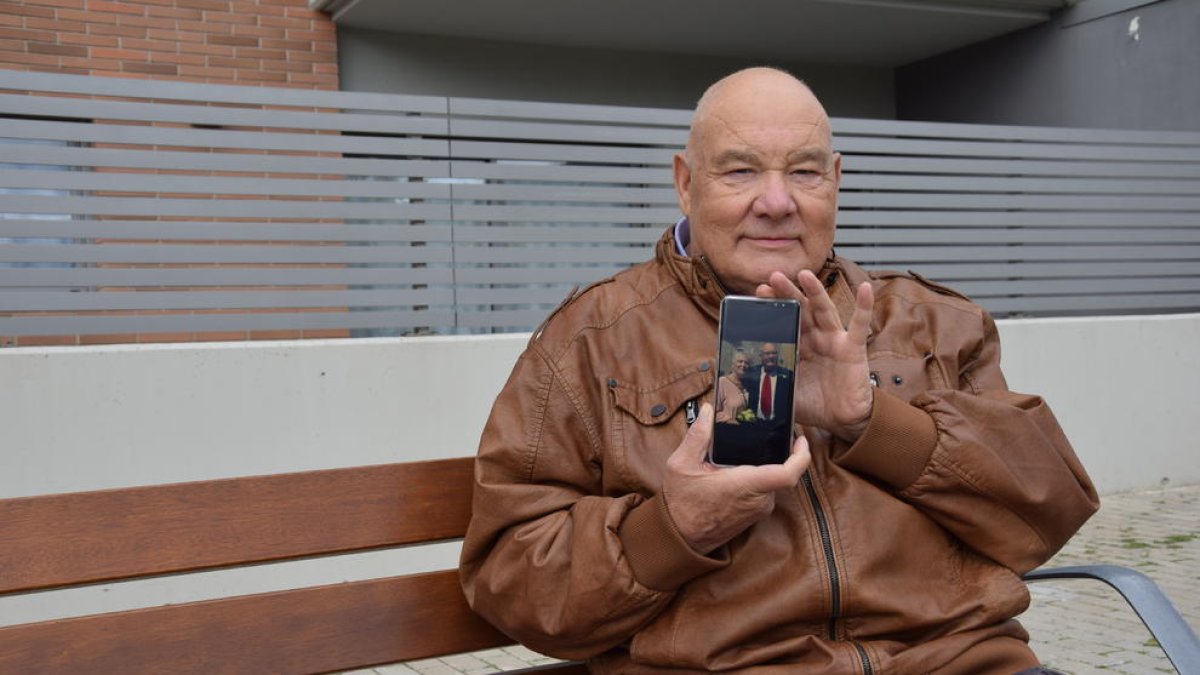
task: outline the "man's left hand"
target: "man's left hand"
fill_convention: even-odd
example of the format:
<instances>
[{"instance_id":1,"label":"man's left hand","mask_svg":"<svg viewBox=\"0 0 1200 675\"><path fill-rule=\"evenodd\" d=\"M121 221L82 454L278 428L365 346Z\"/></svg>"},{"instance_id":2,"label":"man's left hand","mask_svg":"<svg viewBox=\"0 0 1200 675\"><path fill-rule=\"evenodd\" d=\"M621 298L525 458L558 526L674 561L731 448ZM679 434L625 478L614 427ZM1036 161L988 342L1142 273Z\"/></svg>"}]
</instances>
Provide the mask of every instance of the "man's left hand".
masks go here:
<instances>
[{"instance_id":1,"label":"man's left hand","mask_svg":"<svg viewBox=\"0 0 1200 675\"><path fill-rule=\"evenodd\" d=\"M851 443L857 440L866 428L872 411L874 392L871 384L866 347L874 299L871 285L865 281L857 289L854 309L848 327L844 327L835 305L818 278L809 270L799 272L796 284L780 272L771 273L768 284L760 284L755 291L758 297L798 299L802 307L798 361L795 376L795 421L803 425L822 428Z\"/></svg>"}]
</instances>

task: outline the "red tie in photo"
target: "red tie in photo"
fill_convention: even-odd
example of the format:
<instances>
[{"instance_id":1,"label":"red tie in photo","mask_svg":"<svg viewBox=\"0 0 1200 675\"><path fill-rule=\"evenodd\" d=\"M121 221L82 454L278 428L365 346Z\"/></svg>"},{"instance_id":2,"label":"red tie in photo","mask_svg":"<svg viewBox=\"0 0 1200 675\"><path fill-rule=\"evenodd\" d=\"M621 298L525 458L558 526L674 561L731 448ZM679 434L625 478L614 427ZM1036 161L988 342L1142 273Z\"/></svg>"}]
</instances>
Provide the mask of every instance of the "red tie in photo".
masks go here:
<instances>
[{"instance_id":1,"label":"red tie in photo","mask_svg":"<svg viewBox=\"0 0 1200 675\"><path fill-rule=\"evenodd\" d=\"M764 419L771 419L771 414L772 397L771 394L771 383L770 376L764 374L760 395L760 407Z\"/></svg>"}]
</instances>

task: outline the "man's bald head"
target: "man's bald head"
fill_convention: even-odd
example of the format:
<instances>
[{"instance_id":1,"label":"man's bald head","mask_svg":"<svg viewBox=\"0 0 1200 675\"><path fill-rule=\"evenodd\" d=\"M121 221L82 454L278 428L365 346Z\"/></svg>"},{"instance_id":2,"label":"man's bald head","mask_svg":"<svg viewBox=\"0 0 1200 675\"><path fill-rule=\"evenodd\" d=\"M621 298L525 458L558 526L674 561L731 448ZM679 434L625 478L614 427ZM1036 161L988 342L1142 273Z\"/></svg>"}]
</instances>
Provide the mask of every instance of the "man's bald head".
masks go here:
<instances>
[{"instance_id":1,"label":"man's bald head","mask_svg":"<svg viewBox=\"0 0 1200 675\"><path fill-rule=\"evenodd\" d=\"M827 115L823 107L806 83L784 70L771 67L750 67L733 73L712 84L701 96L693 113L686 150L687 158L691 161L697 149L703 147L703 138L716 125L720 126L730 117L742 117L761 108L764 101L769 101L781 108L792 109L809 109L827 135L826 142L832 146L831 132Z\"/></svg>"}]
</instances>

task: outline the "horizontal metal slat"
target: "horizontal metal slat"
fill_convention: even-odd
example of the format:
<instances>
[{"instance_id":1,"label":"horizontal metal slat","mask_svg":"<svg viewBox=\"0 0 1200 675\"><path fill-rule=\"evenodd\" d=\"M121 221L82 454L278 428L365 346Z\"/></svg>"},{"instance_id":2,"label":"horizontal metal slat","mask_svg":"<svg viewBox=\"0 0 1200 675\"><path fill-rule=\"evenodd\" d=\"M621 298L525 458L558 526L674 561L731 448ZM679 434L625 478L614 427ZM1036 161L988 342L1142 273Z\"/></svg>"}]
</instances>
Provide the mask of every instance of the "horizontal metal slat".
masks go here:
<instances>
[{"instance_id":1,"label":"horizontal metal slat","mask_svg":"<svg viewBox=\"0 0 1200 675\"><path fill-rule=\"evenodd\" d=\"M447 135L449 121L443 117L404 115L386 115L304 111L234 107L211 105L187 105L6 94L0 93L0 114L95 120L172 123L210 126L282 128L402 135Z\"/></svg>"},{"instance_id":2,"label":"horizontal metal slat","mask_svg":"<svg viewBox=\"0 0 1200 675\"><path fill-rule=\"evenodd\" d=\"M1145 178L1200 178L1200 162L1158 162L1107 160L1100 161L1043 159L956 158L887 156L847 152L843 154L842 168L845 175L860 172L882 172L906 174L1032 176L1099 177L1114 177L1135 176Z\"/></svg>"},{"instance_id":3,"label":"horizontal metal slat","mask_svg":"<svg viewBox=\"0 0 1200 675\"><path fill-rule=\"evenodd\" d=\"M956 194L934 193L929 194L866 192L842 192L839 197L839 205L850 207L934 209L992 209L1100 211L1200 211L1200 197L1154 196L992 194Z\"/></svg>"},{"instance_id":4,"label":"horizontal metal slat","mask_svg":"<svg viewBox=\"0 0 1200 675\"><path fill-rule=\"evenodd\" d=\"M316 196L358 198L449 199L450 185L422 181L265 178L240 176L166 175L149 173L18 170L0 168L0 185L8 188L83 191L217 195L284 196Z\"/></svg>"},{"instance_id":5,"label":"horizontal metal slat","mask_svg":"<svg viewBox=\"0 0 1200 675\"><path fill-rule=\"evenodd\" d=\"M1200 180L1177 180L1158 178L1142 178L1135 174L1120 177L1091 179L1059 177L993 177L975 176L967 177L935 175L855 174L842 174L841 190L879 190L919 192L967 192L978 193L997 192L1035 194L1046 193L1067 194L1146 195L1200 195Z\"/></svg>"},{"instance_id":6,"label":"horizontal metal slat","mask_svg":"<svg viewBox=\"0 0 1200 675\"><path fill-rule=\"evenodd\" d=\"M450 134L460 137L503 139L528 139L591 144L658 146L682 148L687 139L687 130L661 127L640 127L611 124L572 124L484 119L466 119L457 117L450 120Z\"/></svg>"},{"instance_id":7,"label":"horizontal metal slat","mask_svg":"<svg viewBox=\"0 0 1200 675\"><path fill-rule=\"evenodd\" d=\"M343 135L195 129L127 125L37 121L0 118L0 136L79 142L125 144L137 146L163 145L170 146L309 152L350 153L372 156L387 155L409 157L446 157L449 141L421 138L365 137Z\"/></svg>"},{"instance_id":8,"label":"horizontal metal slat","mask_svg":"<svg viewBox=\"0 0 1200 675\"><path fill-rule=\"evenodd\" d=\"M1163 227L1193 228L1200 224L1200 215L1188 212L1123 211L1119 212L1037 211L986 211L952 210L938 211L918 210L854 209L839 203L838 224L843 225L891 227L1005 227L1013 226L1032 227L1124 227L1133 229Z\"/></svg>"},{"instance_id":9,"label":"horizontal metal slat","mask_svg":"<svg viewBox=\"0 0 1200 675\"><path fill-rule=\"evenodd\" d=\"M266 87L255 87L158 80L154 81L6 70L0 70L0 88L45 92L193 101L294 106L309 106L328 109L353 109L392 112L447 113L447 100L441 97Z\"/></svg>"},{"instance_id":10,"label":"horizontal metal slat","mask_svg":"<svg viewBox=\"0 0 1200 675\"><path fill-rule=\"evenodd\" d=\"M887 261L902 261L908 263L940 261L944 262L967 261L997 261L1012 260L1035 261L1078 261L1083 260L1104 261L1127 260L1200 260L1200 246L1184 245L1142 246L1102 246L1098 245L1060 246L1027 245L1017 246L950 246L853 246L837 247L840 253L854 260L871 264Z\"/></svg>"},{"instance_id":11,"label":"horizontal metal slat","mask_svg":"<svg viewBox=\"0 0 1200 675\"><path fill-rule=\"evenodd\" d=\"M573 206L569 207L526 205L517 206L503 205L466 205L456 204L454 208L454 218L456 222L469 222L474 221L524 223L546 222L555 223L614 223L660 225L674 223L679 217L678 208Z\"/></svg>"},{"instance_id":12,"label":"horizontal metal slat","mask_svg":"<svg viewBox=\"0 0 1200 675\"><path fill-rule=\"evenodd\" d=\"M454 270L444 264L439 267L401 267L392 265L368 268L339 266L318 268L276 267L206 267L202 268L122 267L29 267L7 268L0 263L0 288L35 288L144 287L148 288L173 287L294 287L357 285L382 287L416 284L451 284L454 280Z\"/></svg>"},{"instance_id":13,"label":"horizontal metal slat","mask_svg":"<svg viewBox=\"0 0 1200 675\"><path fill-rule=\"evenodd\" d=\"M476 246L464 245L455 247L455 260L457 264L490 263L524 263L528 264L547 263L564 264L619 263L632 264L649 259L654 254L651 246L630 246L626 247L598 246Z\"/></svg>"},{"instance_id":14,"label":"horizontal metal slat","mask_svg":"<svg viewBox=\"0 0 1200 675\"><path fill-rule=\"evenodd\" d=\"M1165 294L1137 294L1125 295L995 298L982 300L981 304L991 312L1046 313L1062 313L1081 314L1102 311L1109 312L1113 311L1147 313L1155 313L1163 311L1200 311L1200 293Z\"/></svg>"},{"instance_id":15,"label":"horizontal metal slat","mask_svg":"<svg viewBox=\"0 0 1200 675\"><path fill-rule=\"evenodd\" d=\"M860 119L835 117L831 119L831 125L838 133L850 135L977 139L996 141L1049 141L1057 143L1110 144L1183 145L1200 146L1200 132L1167 132L1113 129L1097 129L1004 125L987 125L966 123Z\"/></svg>"},{"instance_id":16,"label":"horizontal metal slat","mask_svg":"<svg viewBox=\"0 0 1200 675\"><path fill-rule=\"evenodd\" d=\"M1035 142L1011 143L987 141L912 139L838 136L835 132L834 150L846 153L865 153L916 156L965 157L993 157L1013 159L1059 159L1172 161L1195 162L1198 150L1194 147L1121 145L1085 145Z\"/></svg>"},{"instance_id":17,"label":"horizontal metal slat","mask_svg":"<svg viewBox=\"0 0 1200 675\"><path fill-rule=\"evenodd\" d=\"M234 152L212 153L203 148L194 152L180 151L115 149L39 144L6 143L0 138L0 150L6 163L31 164L64 167L136 169L153 169L195 172L218 171L246 173L251 172L286 174L292 176L311 174L346 177L353 176L398 176L420 178L444 178L450 175L450 163L445 160L372 159L306 156L300 159L293 155Z\"/></svg>"},{"instance_id":18,"label":"horizontal metal slat","mask_svg":"<svg viewBox=\"0 0 1200 675\"><path fill-rule=\"evenodd\" d=\"M537 201L552 202L570 202L603 203L620 206L663 205L677 205L677 197L674 189L651 187L602 187L567 185L536 185L524 184L487 184L481 185L463 184L452 187L455 199L498 201L533 202Z\"/></svg>"},{"instance_id":19,"label":"horizontal metal slat","mask_svg":"<svg viewBox=\"0 0 1200 675\"><path fill-rule=\"evenodd\" d=\"M376 308L416 305L446 305L454 303L454 291L446 289L392 290L331 290L313 291L291 290L155 291L64 292L60 291L0 291L0 312L57 311L198 310L221 309Z\"/></svg>"},{"instance_id":20,"label":"horizontal metal slat","mask_svg":"<svg viewBox=\"0 0 1200 675\"><path fill-rule=\"evenodd\" d=\"M839 246L854 245L918 244L937 245L964 244L1076 244L1080 245L1119 244L1200 244L1200 229L1144 228L1086 228L1006 228L1002 229L982 228L960 229L955 228L921 229L839 227L835 241Z\"/></svg>"},{"instance_id":21,"label":"horizontal metal slat","mask_svg":"<svg viewBox=\"0 0 1200 675\"><path fill-rule=\"evenodd\" d=\"M0 195L0 212L15 214L85 215L123 217L147 216L155 217L268 218L293 218L300 219L329 218L399 220L450 220L450 204L351 201L335 200L331 201L252 199L204 199L129 197L71 197L55 195Z\"/></svg>"},{"instance_id":22,"label":"horizontal metal slat","mask_svg":"<svg viewBox=\"0 0 1200 675\"><path fill-rule=\"evenodd\" d=\"M691 121L692 111L656 108L540 102L451 97L448 108L451 115L527 119L575 121L584 122L623 123L687 128Z\"/></svg>"},{"instance_id":23,"label":"horizontal metal slat","mask_svg":"<svg viewBox=\"0 0 1200 675\"><path fill-rule=\"evenodd\" d=\"M662 166L668 172L677 150L657 148L612 147L537 143L526 143L464 140L452 138L449 147L449 155L457 160L470 159L557 161L575 164L612 164L642 166Z\"/></svg>"},{"instance_id":24,"label":"horizontal metal slat","mask_svg":"<svg viewBox=\"0 0 1200 675\"><path fill-rule=\"evenodd\" d=\"M653 244L662 234L662 227L573 226L522 226L518 225L498 226L460 225L454 228L455 241L459 243L624 243Z\"/></svg>"},{"instance_id":25,"label":"horizontal metal slat","mask_svg":"<svg viewBox=\"0 0 1200 675\"><path fill-rule=\"evenodd\" d=\"M609 166L567 165L561 162L549 161L541 162L529 160L518 162L500 162L452 160L450 164L452 175L457 178L472 178L484 180L567 182L573 183L636 184L657 187L674 187L671 172L662 167L646 168L631 166Z\"/></svg>"},{"instance_id":26,"label":"horizontal metal slat","mask_svg":"<svg viewBox=\"0 0 1200 675\"><path fill-rule=\"evenodd\" d=\"M39 244L0 245L0 262L47 263L121 263L249 264L258 263L297 264L393 263L434 263L451 261L451 249L447 246L361 246L215 245L171 244Z\"/></svg>"},{"instance_id":27,"label":"horizontal metal slat","mask_svg":"<svg viewBox=\"0 0 1200 675\"><path fill-rule=\"evenodd\" d=\"M290 330L369 329L409 328L417 327L452 328L455 324L455 314L451 311L382 311L373 311L228 313L53 316L39 315L8 317L0 317L0 335L22 336L27 335L162 333Z\"/></svg>"},{"instance_id":28,"label":"horizontal metal slat","mask_svg":"<svg viewBox=\"0 0 1200 675\"><path fill-rule=\"evenodd\" d=\"M468 284L489 285L514 284L575 284L584 285L613 275L628 267L628 264L616 265L610 263L553 267L520 265L499 267L489 266L462 266L455 270L455 277L461 288L468 288ZM566 296L565 292L560 300Z\"/></svg>"},{"instance_id":29,"label":"horizontal metal slat","mask_svg":"<svg viewBox=\"0 0 1200 675\"><path fill-rule=\"evenodd\" d=\"M5 219L0 218L0 237L17 238L60 238L117 240L122 239L152 240L297 242L301 241L328 242L448 242L452 240L451 226L447 224L437 225L411 224L371 224L272 222L273 223L144 220Z\"/></svg>"},{"instance_id":30,"label":"horizontal metal slat","mask_svg":"<svg viewBox=\"0 0 1200 675\"><path fill-rule=\"evenodd\" d=\"M1038 279L1061 278L1101 278L1112 276L1200 276L1200 260L1184 261L1135 261L1117 259L1099 264L1093 261L1051 261L974 262L966 263L951 261L906 261L902 264L864 265L870 267L910 269L934 280L955 284L961 280L982 279L1008 279L1031 278Z\"/></svg>"}]
</instances>

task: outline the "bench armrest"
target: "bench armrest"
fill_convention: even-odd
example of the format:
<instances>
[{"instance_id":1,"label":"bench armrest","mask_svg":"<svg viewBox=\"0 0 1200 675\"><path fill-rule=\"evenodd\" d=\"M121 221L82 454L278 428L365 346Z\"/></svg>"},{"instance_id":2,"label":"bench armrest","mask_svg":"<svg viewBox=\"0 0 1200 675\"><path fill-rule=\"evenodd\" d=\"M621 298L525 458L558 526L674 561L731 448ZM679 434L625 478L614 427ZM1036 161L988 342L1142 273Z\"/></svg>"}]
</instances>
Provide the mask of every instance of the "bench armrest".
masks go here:
<instances>
[{"instance_id":1,"label":"bench armrest","mask_svg":"<svg viewBox=\"0 0 1200 675\"><path fill-rule=\"evenodd\" d=\"M1200 673L1200 641L1187 623L1155 583L1146 575L1128 568L1112 565L1085 565L1038 569L1024 575L1024 581L1031 582L1058 579L1093 579L1103 581L1118 591L1132 607L1163 650L1174 667L1181 673Z\"/></svg>"}]
</instances>

